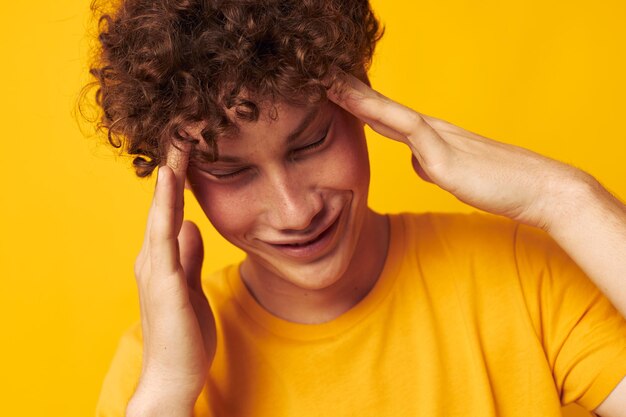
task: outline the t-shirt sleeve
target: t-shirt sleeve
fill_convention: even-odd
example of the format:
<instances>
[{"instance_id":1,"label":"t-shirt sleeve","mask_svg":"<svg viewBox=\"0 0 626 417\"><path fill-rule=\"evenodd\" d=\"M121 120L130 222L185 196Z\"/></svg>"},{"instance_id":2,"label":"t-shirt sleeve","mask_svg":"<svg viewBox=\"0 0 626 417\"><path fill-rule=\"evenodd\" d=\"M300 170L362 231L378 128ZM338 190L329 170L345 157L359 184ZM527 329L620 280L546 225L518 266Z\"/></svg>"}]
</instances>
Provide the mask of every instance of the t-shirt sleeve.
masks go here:
<instances>
[{"instance_id":1,"label":"t-shirt sleeve","mask_svg":"<svg viewBox=\"0 0 626 417\"><path fill-rule=\"evenodd\" d=\"M521 225L517 229L515 237L515 247L517 266L526 304L537 335L543 346L548 361L563 405L575 402L589 410L594 410L626 375L626 321L580 269L548 235L540 230Z\"/></svg>"},{"instance_id":2,"label":"t-shirt sleeve","mask_svg":"<svg viewBox=\"0 0 626 417\"><path fill-rule=\"evenodd\" d=\"M130 328L122 337L107 374L104 379L96 409L96 417L124 417L125 413L126 407L136 388L141 372L142 350L142 343L140 325L139 322Z\"/></svg>"}]
</instances>

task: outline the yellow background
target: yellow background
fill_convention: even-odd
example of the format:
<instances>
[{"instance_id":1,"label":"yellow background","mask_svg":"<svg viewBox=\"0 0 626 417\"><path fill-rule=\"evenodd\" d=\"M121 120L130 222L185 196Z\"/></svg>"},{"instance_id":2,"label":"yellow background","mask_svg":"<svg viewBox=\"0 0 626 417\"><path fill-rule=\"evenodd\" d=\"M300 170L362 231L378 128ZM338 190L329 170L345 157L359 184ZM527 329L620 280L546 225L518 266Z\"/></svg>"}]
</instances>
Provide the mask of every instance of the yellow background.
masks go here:
<instances>
[{"instance_id":1,"label":"yellow background","mask_svg":"<svg viewBox=\"0 0 626 417\"><path fill-rule=\"evenodd\" d=\"M0 19L0 107L2 147L0 151L0 398L0 416L91 416L100 384L121 332L139 317L131 265L139 249L153 183L134 178L128 159L116 157L110 150L81 134L71 113L79 90L86 79L88 1L69 0L4 3ZM622 0L549 2L538 0L518 2L443 0L417 2L374 0L374 7L388 29L370 76L374 85L387 95L428 114L442 118L490 137L524 146L592 171L613 193L626 197L626 180L623 160L626 155L626 135L622 126L626 109L626 24L626 3ZM373 170L371 205L380 211L423 210L470 210L433 186L421 182L411 171L408 151L398 144L370 134ZM242 257L219 238L194 204L188 201L188 217L197 220L204 232L207 251L205 270L213 270Z\"/></svg>"}]
</instances>

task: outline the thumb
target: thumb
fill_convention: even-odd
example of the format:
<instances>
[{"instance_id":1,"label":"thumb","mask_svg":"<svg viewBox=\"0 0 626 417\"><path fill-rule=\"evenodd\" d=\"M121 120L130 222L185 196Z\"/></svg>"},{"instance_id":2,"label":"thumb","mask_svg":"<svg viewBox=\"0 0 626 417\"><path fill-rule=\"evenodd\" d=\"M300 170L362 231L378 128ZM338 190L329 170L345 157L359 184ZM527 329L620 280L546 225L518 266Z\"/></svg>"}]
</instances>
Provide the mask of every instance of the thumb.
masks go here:
<instances>
[{"instance_id":1,"label":"thumb","mask_svg":"<svg viewBox=\"0 0 626 417\"><path fill-rule=\"evenodd\" d=\"M189 288L201 291L201 274L204 252L201 234L196 224L190 221L184 221L179 234L178 239L180 251L180 261L184 271L187 280L187 284Z\"/></svg>"},{"instance_id":2,"label":"thumb","mask_svg":"<svg viewBox=\"0 0 626 417\"><path fill-rule=\"evenodd\" d=\"M430 183L435 183L425 171L415 156L416 155L412 155L411 158L412 165L414 170L422 180L423 180Z\"/></svg>"}]
</instances>

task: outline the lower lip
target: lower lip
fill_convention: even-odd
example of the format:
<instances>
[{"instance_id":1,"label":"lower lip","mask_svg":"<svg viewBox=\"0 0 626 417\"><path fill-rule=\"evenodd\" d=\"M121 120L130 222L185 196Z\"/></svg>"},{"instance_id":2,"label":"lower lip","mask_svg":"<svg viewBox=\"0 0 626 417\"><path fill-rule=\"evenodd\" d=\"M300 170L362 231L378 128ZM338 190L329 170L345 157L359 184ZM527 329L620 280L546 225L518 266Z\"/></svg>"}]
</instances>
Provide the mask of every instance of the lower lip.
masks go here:
<instances>
[{"instance_id":1,"label":"lower lip","mask_svg":"<svg viewBox=\"0 0 626 417\"><path fill-rule=\"evenodd\" d=\"M303 259L310 259L318 257L323 254L326 249L332 241L339 224L341 215L323 232L314 240L305 245L283 245L271 244L272 247L280 251L283 255L294 258Z\"/></svg>"}]
</instances>

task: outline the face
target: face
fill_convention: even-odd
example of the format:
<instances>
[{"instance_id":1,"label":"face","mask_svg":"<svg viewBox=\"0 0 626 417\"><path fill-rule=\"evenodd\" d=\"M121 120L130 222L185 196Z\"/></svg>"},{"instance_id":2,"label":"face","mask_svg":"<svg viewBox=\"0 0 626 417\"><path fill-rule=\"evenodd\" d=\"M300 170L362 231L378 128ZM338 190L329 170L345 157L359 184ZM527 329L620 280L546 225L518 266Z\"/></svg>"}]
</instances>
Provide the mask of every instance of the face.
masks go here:
<instances>
[{"instance_id":1,"label":"face","mask_svg":"<svg viewBox=\"0 0 626 417\"><path fill-rule=\"evenodd\" d=\"M329 287L340 279L355 261L365 219L368 214L367 201L370 171L363 124L331 102L313 107L296 107L283 104L276 105L277 117L271 119L265 109L257 122L242 122L235 136L217 139L219 159L213 163L193 162L187 176L193 192L210 221L222 236L248 254L243 267L263 282L314 290Z\"/></svg>"}]
</instances>

